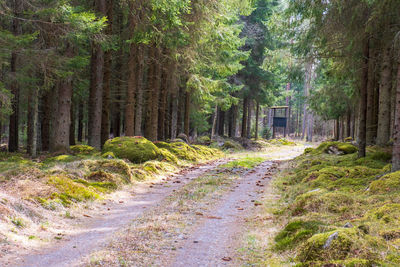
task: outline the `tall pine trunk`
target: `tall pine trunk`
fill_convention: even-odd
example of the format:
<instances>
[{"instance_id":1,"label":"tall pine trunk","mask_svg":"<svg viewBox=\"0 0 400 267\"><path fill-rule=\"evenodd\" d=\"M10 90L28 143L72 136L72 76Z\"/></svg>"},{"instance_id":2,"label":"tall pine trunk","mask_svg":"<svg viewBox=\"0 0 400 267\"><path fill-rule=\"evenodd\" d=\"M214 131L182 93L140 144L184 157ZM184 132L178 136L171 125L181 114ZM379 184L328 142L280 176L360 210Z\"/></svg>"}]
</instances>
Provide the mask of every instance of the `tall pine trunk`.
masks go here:
<instances>
[{"instance_id":1,"label":"tall pine trunk","mask_svg":"<svg viewBox=\"0 0 400 267\"><path fill-rule=\"evenodd\" d=\"M259 101L257 101L256 104L256 114L255 129L255 137L256 141L258 139L259 123L259 111L260 107L259 105Z\"/></svg>"},{"instance_id":2,"label":"tall pine trunk","mask_svg":"<svg viewBox=\"0 0 400 267\"><path fill-rule=\"evenodd\" d=\"M71 120L70 115L72 91L72 81L71 77L66 78L58 83L57 93L58 95L58 101L57 103L58 107L57 118L55 122L54 129L54 133L52 137L53 138L51 152L60 152L64 153L69 151L69 141L70 126Z\"/></svg>"},{"instance_id":3,"label":"tall pine trunk","mask_svg":"<svg viewBox=\"0 0 400 267\"><path fill-rule=\"evenodd\" d=\"M134 120L135 116L135 95L137 86L137 82L136 78L137 78L136 72L137 66L136 67L137 48L136 44L132 43L130 49L128 68L129 73L128 75L128 79L126 95L125 119L125 136L135 136L135 124Z\"/></svg>"},{"instance_id":4,"label":"tall pine trunk","mask_svg":"<svg viewBox=\"0 0 400 267\"><path fill-rule=\"evenodd\" d=\"M75 129L76 131L75 124L75 110L73 100L71 100L70 117L70 128L69 139L70 145L76 145L75 136Z\"/></svg>"},{"instance_id":5,"label":"tall pine trunk","mask_svg":"<svg viewBox=\"0 0 400 267\"><path fill-rule=\"evenodd\" d=\"M145 49L142 45L138 45L137 52L137 58L136 56L137 62L137 81L136 100L135 121L135 136L139 136L143 135L142 130L142 120L143 112L144 80L145 56Z\"/></svg>"},{"instance_id":6,"label":"tall pine trunk","mask_svg":"<svg viewBox=\"0 0 400 267\"><path fill-rule=\"evenodd\" d=\"M83 140L84 133L83 132L84 129L83 128L84 110L84 105L83 101L81 101L79 102L78 111L78 133L77 138L78 142L82 142Z\"/></svg>"},{"instance_id":7,"label":"tall pine trunk","mask_svg":"<svg viewBox=\"0 0 400 267\"><path fill-rule=\"evenodd\" d=\"M108 139L110 135L110 109L111 79L112 57L112 52L113 51L109 50L104 53L104 63L103 86L102 107L101 130L101 145L103 146ZM108 22L105 33L110 36L112 35L113 11L113 0L107 0L106 3L106 11Z\"/></svg>"},{"instance_id":8,"label":"tall pine trunk","mask_svg":"<svg viewBox=\"0 0 400 267\"><path fill-rule=\"evenodd\" d=\"M392 70L391 51L391 47L387 47L384 52L381 73L381 78L379 90L379 107L378 120L377 141L377 145L383 146L388 144L390 137L390 120L391 122L390 114L391 98L392 76Z\"/></svg>"},{"instance_id":9,"label":"tall pine trunk","mask_svg":"<svg viewBox=\"0 0 400 267\"><path fill-rule=\"evenodd\" d=\"M364 41L363 54L363 60L361 76L360 93L359 125L358 138L359 151L358 152L358 157L366 157L366 128L367 110L368 92L367 87L368 83L369 51L369 37Z\"/></svg>"},{"instance_id":10,"label":"tall pine trunk","mask_svg":"<svg viewBox=\"0 0 400 267\"><path fill-rule=\"evenodd\" d=\"M249 103L248 97L244 97L243 102L242 122L241 137L243 138L247 138L247 131L248 109L248 101Z\"/></svg>"},{"instance_id":11,"label":"tall pine trunk","mask_svg":"<svg viewBox=\"0 0 400 267\"><path fill-rule=\"evenodd\" d=\"M397 59L398 66L397 73L396 97L395 114L394 135L393 151L392 164L392 171L399 171L400 169L400 53L398 52ZM400 41L400 34L398 34L398 41Z\"/></svg>"},{"instance_id":12,"label":"tall pine trunk","mask_svg":"<svg viewBox=\"0 0 400 267\"><path fill-rule=\"evenodd\" d=\"M375 69L376 59L374 49L369 49L368 70L367 94L367 104L366 127L366 145L372 145L375 141L376 136L377 132L375 117L374 109L375 103L374 99L375 83Z\"/></svg>"},{"instance_id":13,"label":"tall pine trunk","mask_svg":"<svg viewBox=\"0 0 400 267\"><path fill-rule=\"evenodd\" d=\"M92 46L90 77L89 103L88 118L88 144L98 149L101 149L101 130L103 90L104 64L104 52L102 49L100 44L94 43ZM106 0L95 0L95 10L106 17Z\"/></svg>"},{"instance_id":14,"label":"tall pine trunk","mask_svg":"<svg viewBox=\"0 0 400 267\"><path fill-rule=\"evenodd\" d=\"M9 126L9 134L8 151L13 152L18 151L19 147L19 93L19 86L17 80L17 65L18 57L17 52L13 51L11 54L10 65L11 87L11 94L13 95L12 104L12 114L10 115ZM22 0L14 0L13 10L15 17L12 21L12 32L14 35L18 35L22 34L22 28L19 18L22 11Z\"/></svg>"},{"instance_id":15,"label":"tall pine trunk","mask_svg":"<svg viewBox=\"0 0 400 267\"><path fill-rule=\"evenodd\" d=\"M186 91L185 96L185 109L184 126L184 132L187 137L189 137L190 125L190 97L191 95L189 91Z\"/></svg>"}]
</instances>

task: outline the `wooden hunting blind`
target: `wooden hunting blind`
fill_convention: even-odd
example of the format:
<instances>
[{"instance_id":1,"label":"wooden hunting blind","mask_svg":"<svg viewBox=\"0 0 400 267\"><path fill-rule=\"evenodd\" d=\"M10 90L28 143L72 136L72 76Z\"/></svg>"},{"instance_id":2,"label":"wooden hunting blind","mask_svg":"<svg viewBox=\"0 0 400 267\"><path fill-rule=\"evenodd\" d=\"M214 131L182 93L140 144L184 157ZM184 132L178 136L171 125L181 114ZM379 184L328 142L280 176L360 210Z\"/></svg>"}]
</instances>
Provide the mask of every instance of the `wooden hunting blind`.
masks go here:
<instances>
[{"instance_id":1,"label":"wooden hunting blind","mask_svg":"<svg viewBox=\"0 0 400 267\"><path fill-rule=\"evenodd\" d=\"M284 136L286 136L287 129L288 125L289 106L275 106L270 108L270 113L272 117L272 126L271 124L272 130L272 134L273 138L275 138L276 130L276 128L284 128Z\"/></svg>"}]
</instances>

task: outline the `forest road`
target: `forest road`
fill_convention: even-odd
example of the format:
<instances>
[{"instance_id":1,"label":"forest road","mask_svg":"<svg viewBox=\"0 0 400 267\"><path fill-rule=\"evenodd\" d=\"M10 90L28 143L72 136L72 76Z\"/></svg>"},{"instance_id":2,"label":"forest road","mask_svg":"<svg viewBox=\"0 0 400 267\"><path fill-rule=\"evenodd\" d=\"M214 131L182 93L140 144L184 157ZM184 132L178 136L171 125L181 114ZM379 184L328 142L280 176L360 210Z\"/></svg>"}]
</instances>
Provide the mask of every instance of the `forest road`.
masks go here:
<instances>
[{"instance_id":1,"label":"forest road","mask_svg":"<svg viewBox=\"0 0 400 267\"><path fill-rule=\"evenodd\" d=\"M170 260L168 265L171 267L193 267L242 266L235 257L239 248L240 248L245 226L246 218L255 211L256 207L260 205L265 205L262 199L264 194L264 190L269 184L273 174L277 170L278 166L277 162L285 160L290 160L304 152L304 147L286 147L275 152L265 155L267 160L248 172L239 179L231 190L222 198L217 206L208 213L213 215L213 217L204 218L198 225L197 229L185 241L185 243L174 258Z\"/></svg>"},{"instance_id":2,"label":"forest road","mask_svg":"<svg viewBox=\"0 0 400 267\"><path fill-rule=\"evenodd\" d=\"M147 210L159 204L175 191L199 176L221 164L226 163L230 159L221 159L182 170L180 173L166 178L164 182L147 184L149 183L139 184L130 190L130 195L119 202L105 207L106 213L108 209L107 216L100 216L91 218L87 218L87 223L80 229L76 235L70 236L66 236L55 245L53 244L46 248L21 257L10 262L2 263L0 260L0 266L37 267L66 267L75 266L81 258L87 256L106 243L112 234L124 227Z\"/></svg>"}]
</instances>

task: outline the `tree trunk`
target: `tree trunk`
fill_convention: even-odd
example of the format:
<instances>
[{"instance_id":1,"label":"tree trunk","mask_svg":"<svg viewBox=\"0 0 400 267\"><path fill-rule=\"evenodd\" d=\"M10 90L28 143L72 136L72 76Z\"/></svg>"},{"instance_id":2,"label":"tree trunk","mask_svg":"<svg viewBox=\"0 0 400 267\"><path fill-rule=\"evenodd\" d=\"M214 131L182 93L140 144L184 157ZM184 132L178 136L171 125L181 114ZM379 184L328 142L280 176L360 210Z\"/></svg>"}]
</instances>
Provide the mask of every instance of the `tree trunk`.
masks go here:
<instances>
[{"instance_id":1,"label":"tree trunk","mask_svg":"<svg viewBox=\"0 0 400 267\"><path fill-rule=\"evenodd\" d=\"M367 91L368 80L368 76L369 58L368 60L369 54L369 39L367 39L363 41L365 42L363 50L363 60L361 77L360 92L360 101L359 124L358 140L359 148L358 155L360 158L366 156L366 127L367 111L368 89Z\"/></svg>"},{"instance_id":2,"label":"tree trunk","mask_svg":"<svg viewBox=\"0 0 400 267\"><path fill-rule=\"evenodd\" d=\"M256 103L256 114L255 129L255 138L257 141L258 137L258 133L259 129L258 124L259 126L259 110L260 108L258 100Z\"/></svg>"},{"instance_id":3,"label":"tree trunk","mask_svg":"<svg viewBox=\"0 0 400 267\"><path fill-rule=\"evenodd\" d=\"M9 128L9 134L8 151L13 152L18 151L19 147L19 93L19 86L16 78L17 70L17 62L18 58L17 54L14 50L11 54L10 66L11 86L11 93L13 96L12 103L12 114L10 115ZM22 11L22 0L13 0L14 4L13 9L15 17L12 21L12 33L17 36L22 34L22 27L19 19L17 19Z\"/></svg>"},{"instance_id":4,"label":"tree trunk","mask_svg":"<svg viewBox=\"0 0 400 267\"><path fill-rule=\"evenodd\" d=\"M145 54L145 49L142 45L138 45L137 52L137 79L136 77L137 82L136 99L135 121L135 135L138 136L143 136L142 127L143 105L144 86L143 81L144 77L145 59L144 52Z\"/></svg>"},{"instance_id":5,"label":"tree trunk","mask_svg":"<svg viewBox=\"0 0 400 267\"><path fill-rule=\"evenodd\" d=\"M376 62L375 57L375 53L373 49L369 49L368 71L367 94L367 101L366 130L366 144L371 145L375 142L376 134L377 134L376 130L374 109L375 103L374 99L375 83L375 66Z\"/></svg>"},{"instance_id":6,"label":"tree trunk","mask_svg":"<svg viewBox=\"0 0 400 267\"><path fill-rule=\"evenodd\" d=\"M216 105L215 108L213 119L212 125L211 136L211 140L215 139L214 138L216 133L218 112L218 105Z\"/></svg>"},{"instance_id":7,"label":"tree trunk","mask_svg":"<svg viewBox=\"0 0 400 267\"><path fill-rule=\"evenodd\" d=\"M176 87L172 89L171 98L171 134L170 138L173 139L174 139L177 137L177 133L178 129L177 130L178 124L178 110L179 98L179 94L177 94L178 88Z\"/></svg>"},{"instance_id":8,"label":"tree trunk","mask_svg":"<svg viewBox=\"0 0 400 267\"><path fill-rule=\"evenodd\" d=\"M132 42L130 49L128 68L129 73L128 80L126 99L125 118L125 136L135 136L135 124L134 120L135 116L135 93L137 85L137 77L136 73L137 65L136 67L137 45Z\"/></svg>"},{"instance_id":9,"label":"tree trunk","mask_svg":"<svg viewBox=\"0 0 400 267\"><path fill-rule=\"evenodd\" d=\"M38 89L36 88L32 88L30 94L31 92L30 111L30 129L27 130L30 134L29 151L29 155L34 159L37 155L38 132L38 108L39 110L38 103Z\"/></svg>"},{"instance_id":10,"label":"tree trunk","mask_svg":"<svg viewBox=\"0 0 400 267\"><path fill-rule=\"evenodd\" d=\"M351 136L351 124L352 116L351 111L349 108L347 113L346 120L347 118L346 124L347 122L346 131L346 138Z\"/></svg>"},{"instance_id":11,"label":"tree trunk","mask_svg":"<svg viewBox=\"0 0 400 267\"><path fill-rule=\"evenodd\" d=\"M102 112L103 88L104 66L104 52L99 44L93 44L92 47L90 78L89 104L88 115L88 144L98 149L101 149L101 140ZM96 11L106 16L106 0L95 0L95 7Z\"/></svg>"},{"instance_id":12,"label":"tree trunk","mask_svg":"<svg viewBox=\"0 0 400 267\"><path fill-rule=\"evenodd\" d=\"M377 145L383 146L388 144L390 137L390 113L391 99L392 77L392 70L391 51L391 47L387 47L384 52L381 73L381 78L379 90L379 105L378 120L377 141Z\"/></svg>"},{"instance_id":13,"label":"tree trunk","mask_svg":"<svg viewBox=\"0 0 400 267\"><path fill-rule=\"evenodd\" d=\"M237 125L238 105L232 105L232 106L229 113L229 119L230 117L229 126L229 137L232 138L236 137Z\"/></svg>"},{"instance_id":14,"label":"tree trunk","mask_svg":"<svg viewBox=\"0 0 400 267\"><path fill-rule=\"evenodd\" d=\"M184 132L187 137L189 137L190 123L190 97L191 95L189 91L186 91L185 98L185 109L184 126Z\"/></svg>"},{"instance_id":15,"label":"tree trunk","mask_svg":"<svg viewBox=\"0 0 400 267\"><path fill-rule=\"evenodd\" d=\"M335 130L335 134L334 138L336 142L337 141L340 139L340 123L339 118L335 120L335 124L334 128Z\"/></svg>"},{"instance_id":16,"label":"tree trunk","mask_svg":"<svg viewBox=\"0 0 400 267\"><path fill-rule=\"evenodd\" d=\"M109 139L110 133L110 104L111 82L112 55L112 50L109 50L104 53L104 62L103 85L102 107L101 130L101 146L103 146L105 142ZM113 32L112 30L113 16L113 0L107 0L106 3L106 11L108 22L105 32L107 35L111 37Z\"/></svg>"},{"instance_id":17,"label":"tree trunk","mask_svg":"<svg viewBox=\"0 0 400 267\"><path fill-rule=\"evenodd\" d=\"M243 107L242 122L241 137L243 138L247 138L247 131L248 109L248 97L244 97L243 102Z\"/></svg>"},{"instance_id":18,"label":"tree trunk","mask_svg":"<svg viewBox=\"0 0 400 267\"><path fill-rule=\"evenodd\" d=\"M30 156L31 155L32 147L34 126L33 119L33 107L34 109L33 100L34 88L29 89L28 97L27 118L27 152Z\"/></svg>"},{"instance_id":19,"label":"tree trunk","mask_svg":"<svg viewBox=\"0 0 400 267\"><path fill-rule=\"evenodd\" d=\"M73 101L71 100L70 117L70 126L69 141L70 145L76 145L75 136L75 110Z\"/></svg>"},{"instance_id":20,"label":"tree trunk","mask_svg":"<svg viewBox=\"0 0 400 267\"><path fill-rule=\"evenodd\" d=\"M79 105L78 114L78 137L77 135L78 142L82 142L83 140L83 129L84 109L84 105L83 101L80 101Z\"/></svg>"},{"instance_id":21,"label":"tree trunk","mask_svg":"<svg viewBox=\"0 0 400 267\"><path fill-rule=\"evenodd\" d=\"M183 119L182 112L184 109L184 91L182 87L180 85L178 99L179 99L178 106L177 127L177 132L178 134L182 133L183 130L182 125Z\"/></svg>"},{"instance_id":22,"label":"tree trunk","mask_svg":"<svg viewBox=\"0 0 400 267\"><path fill-rule=\"evenodd\" d=\"M392 171L399 171L400 169L400 53L398 53L397 58L398 63L397 76L396 95L395 116L394 137L393 149L392 166ZM400 40L400 35L398 39Z\"/></svg>"},{"instance_id":23,"label":"tree trunk","mask_svg":"<svg viewBox=\"0 0 400 267\"><path fill-rule=\"evenodd\" d=\"M70 126L71 120L70 115L72 91L72 80L70 76L64 80L60 81L58 85L58 108L57 119L55 123L54 133L53 138L53 145L50 152L60 152L64 153L69 151L69 138Z\"/></svg>"},{"instance_id":24,"label":"tree trunk","mask_svg":"<svg viewBox=\"0 0 400 267\"><path fill-rule=\"evenodd\" d=\"M247 136L246 136L249 140L251 137L251 128L252 116L253 100L249 100L248 105L248 111L247 128Z\"/></svg>"},{"instance_id":25,"label":"tree trunk","mask_svg":"<svg viewBox=\"0 0 400 267\"><path fill-rule=\"evenodd\" d=\"M313 129L314 121L314 117L312 112L310 112L307 117L308 117L307 120L308 118L307 127L307 134L306 141L308 142L312 142L313 138Z\"/></svg>"},{"instance_id":26,"label":"tree trunk","mask_svg":"<svg viewBox=\"0 0 400 267\"><path fill-rule=\"evenodd\" d=\"M159 94L161 82L161 65L159 61L159 56L161 56L161 53L159 53L159 48L154 45L154 46L150 48L150 52L149 57L150 64L148 76L148 103L147 108L148 108L146 116L145 129L145 137L153 141L157 140L158 113L159 99Z\"/></svg>"}]
</instances>

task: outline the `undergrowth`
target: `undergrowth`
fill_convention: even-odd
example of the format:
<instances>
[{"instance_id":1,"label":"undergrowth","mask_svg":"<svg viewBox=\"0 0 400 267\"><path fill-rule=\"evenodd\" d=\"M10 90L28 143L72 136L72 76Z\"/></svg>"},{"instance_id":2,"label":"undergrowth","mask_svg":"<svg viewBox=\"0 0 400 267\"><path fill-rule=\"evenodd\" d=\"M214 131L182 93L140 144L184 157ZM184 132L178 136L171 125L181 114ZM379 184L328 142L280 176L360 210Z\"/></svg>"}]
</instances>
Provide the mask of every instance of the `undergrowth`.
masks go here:
<instances>
[{"instance_id":1,"label":"undergrowth","mask_svg":"<svg viewBox=\"0 0 400 267\"><path fill-rule=\"evenodd\" d=\"M21 183L33 181L45 186L46 190L34 190L34 188L29 192L24 192L28 199L38 203L47 209L53 210L57 209L59 203L66 208L74 203L96 200L107 194L135 181L149 180L158 175L175 171L182 167L196 163L223 157L224 153L219 150L200 145L189 145L183 142L159 142L153 143L142 137L120 137L107 141L102 152L98 151L92 147L85 145L70 146L71 154L41 156L39 160L33 160L16 153L0 153L0 183Z\"/></svg>"},{"instance_id":2,"label":"undergrowth","mask_svg":"<svg viewBox=\"0 0 400 267\"><path fill-rule=\"evenodd\" d=\"M390 151L376 147L369 147L365 158L358 159L356 154L357 148L350 144L337 142L325 142L315 149L307 149L305 153L294 160L278 178L275 182L275 186L281 195L279 207L275 212L275 221L287 222L276 235L271 249L277 252L285 252L292 264L299 266L400 266L400 172L390 173Z\"/></svg>"}]
</instances>

